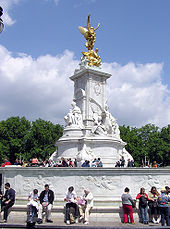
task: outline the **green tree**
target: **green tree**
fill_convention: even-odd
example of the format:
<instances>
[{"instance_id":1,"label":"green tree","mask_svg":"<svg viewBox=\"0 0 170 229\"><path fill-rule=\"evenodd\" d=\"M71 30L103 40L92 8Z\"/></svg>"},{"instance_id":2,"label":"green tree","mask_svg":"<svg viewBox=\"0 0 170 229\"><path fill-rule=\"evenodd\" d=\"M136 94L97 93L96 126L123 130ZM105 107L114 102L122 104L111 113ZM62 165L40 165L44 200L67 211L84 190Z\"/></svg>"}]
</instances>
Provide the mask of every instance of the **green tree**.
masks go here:
<instances>
[{"instance_id":1,"label":"green tree","mask_svg":"<svg viewBox=\"0 0 170 229\"><path fill-rule=\"evenodd\" d=\"M14 162L16 158L19 158L19 156L25 154L25 141L27 133L30 130L31 126L30 122L24 117L20 118L21 117L13 117L9 118L5 121L1 121L0 124L0 152L1 156L0 160L1 164L3 162L5 157L6 157L12 162Z\"/></svg>"},{"instance_id":2,"label":"green tree","mask_svg":"<svg viewBox=\"0 0 170 229\"><path fill-rule=\"evenodd\" d=\"M136 128L132 128L128 126L129 127L124 126L120 126L120 135L123 141L127 143L127 145L125 147L127 151L131 154L135 161L135 165L137 166L141 165L143 159L146 154L146 152L143 143L141 139L138 135L138 129Z\"/></svg>"},{"instance_id":3,"label":"green tree","mask_svg":"<svg viewBox=\"0 0 170 229\"><path fill-rule=\"evenodd\" d=\"M163 143L162 146L162 150L163 154L162 156L164 164L165 165L170 165L170 125L166 126L168 127L163 127L160 133L160 138Z\"/></svg>"},{"instance_id":4,"label":"green tree","mask_svg":"<svg viewBox=\"0 0 170 229\"><path fill-rule=\"evenodd\" d=\"M45 121L41 119L35 120L37 121L32 122L32 126L30 131L27 136L26 145L26 158L29 159L35 157L44 160L50 156L56 149L55 142L61 137L63 132L63 128L58 124L54 125L53 123L49 121Z\"/></svg>"},{"instance_id":5,"label":"green tree","mask_svg":"<svg viewBox=\"0 0 170 229\"><path fill-rule=\"evenodd\" d=\"M146 156L146 159L152 161L150 162L157 161L158 164L169 165L170 165L170 160L169 156L170 152L170 125L161 129L158 127L152 124L148 124L140 128L134 128L123 126L120 127L121 139L127 143L126 148L128 152L132 155L135 161L136 165L141 165L143 159L144 162Z\"/></svg>"}]
</instances>

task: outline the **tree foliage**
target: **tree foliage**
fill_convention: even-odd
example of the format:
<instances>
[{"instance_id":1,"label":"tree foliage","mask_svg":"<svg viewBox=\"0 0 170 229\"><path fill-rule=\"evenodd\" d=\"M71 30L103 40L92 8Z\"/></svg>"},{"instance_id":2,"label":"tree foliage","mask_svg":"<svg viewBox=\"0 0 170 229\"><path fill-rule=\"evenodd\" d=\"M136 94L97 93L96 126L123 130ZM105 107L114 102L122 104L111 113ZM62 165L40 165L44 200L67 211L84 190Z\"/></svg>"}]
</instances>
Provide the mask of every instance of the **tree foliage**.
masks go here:
<instances>
[{"instance_id":1,"label":"tree foliage","mask_svg":"<svg viewBox=\"0 0 170 229\"><path fill-rule=\"evenodd\" d=\"M19 118L21 117L12 117L4 121L0 121L0 163L2 163L6 157L12 162L14 162L16 158L22 157L26 160L28 160L35 156L43 160L50 156L54 152L56 148L55 143L58 138L62 136L63 129L59 124L54 125L53 123L39 119L33 122L28 121L25 117Z\"/></svg>"},{"instance_id":2,"label":"tree foliage","mask_svg":"<svg viewBox=\"0 0 170 229\"><path fill-rule=\"evenodd\" d=\"M146 159L152 161L150 162L156 161L160 164L166 165L170 165L170 157L169 159L170 151L170 125L161 129L152 124L148 124L140 128L132 128L128 126L120 126L120 131L122 140L126 142L127 144L125 148L133 157L135 161L138 166L142 164L142 160L144 161L146 157Z\"/></svg>"},{"instance_id":3,"label":"tree foliage","mask_svg":"<svg viewBox=\"0 0 170 229\"><path fill-rule=\"evenodd\" d=\"M51 121L45 121L41 119L31 122L24 117L12 117L0 122L0 163L2 163L6 157L12 162L14 162L16 158L20 158L21 157L28 161L34 157L44 160L49 157L54 152L56 148L55 144L58 139L62 136L63 128L58 124L54 125ZM166 126L161 129L153 124L148 124L140 128L125 126L120 126L120 134L123 141L127 143L126 149L133 157L137 166L140 166L145 157L152 162L156 160L158 164L163 163L163 165L170 165L170 125Z\"/></svg>"}]
</instances>

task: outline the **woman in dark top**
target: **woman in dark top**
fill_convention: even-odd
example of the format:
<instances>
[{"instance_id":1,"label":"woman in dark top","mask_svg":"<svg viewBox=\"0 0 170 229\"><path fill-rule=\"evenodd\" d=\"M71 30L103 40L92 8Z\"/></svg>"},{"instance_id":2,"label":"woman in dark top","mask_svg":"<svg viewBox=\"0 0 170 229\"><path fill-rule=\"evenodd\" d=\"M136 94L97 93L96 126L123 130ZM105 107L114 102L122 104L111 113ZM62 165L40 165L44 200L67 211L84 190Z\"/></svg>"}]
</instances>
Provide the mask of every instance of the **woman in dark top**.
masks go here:
<instances>
[{"instance_id":1,"label":"woman in dark top","mask_svg":"<svg viewBox=\"0 0 170 229\"><path fill-rule=\"evenodd\" d=\"M147 201L149 200L148 196L145 192L145 190L146 189L142 188L141 187L140 192L136 197L136 199L139 199L139 209L141 214L142 220L142 221L144 224L148 224L148 214L147 216L148 210L148 205Z\"/></svg>"}]
</instances>

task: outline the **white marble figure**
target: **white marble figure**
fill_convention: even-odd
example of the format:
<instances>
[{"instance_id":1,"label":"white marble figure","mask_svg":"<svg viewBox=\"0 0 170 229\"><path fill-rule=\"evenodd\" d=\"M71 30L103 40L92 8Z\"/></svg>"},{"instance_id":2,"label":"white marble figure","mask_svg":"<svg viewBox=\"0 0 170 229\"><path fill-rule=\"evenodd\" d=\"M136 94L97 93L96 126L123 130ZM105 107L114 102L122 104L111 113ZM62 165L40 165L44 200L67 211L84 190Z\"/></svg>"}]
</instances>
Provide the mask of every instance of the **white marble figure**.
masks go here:
<instances>
[{"instance_id":1,"label":"white marble figure","mask_svg":"<svg viewBox=\"0 0 170 229\"><path fill-rule=\"evenodd\" d=\"M103 112L102 113L102 122L105 127L106 131L108 136L115 137L119 139L120 139L120 132L119 127L116 121L116 120L111 114L108 110L108 106L109 105L105 104L105 108Z\"/></svg>"},{"instance_id":2,"label":"white marble figure","mask_svg":"<svg viewBox=\"0 0 170 229\"><path fill-rule=\"evenodd\" d=\"M120 139L120 132L119 127L116 121L116 120L111 114L108 110L108 106L106 103L103 112L99 104L97 104L97 102L93 100L93 106L91 102L91 107L93 114L94 125L92 129L92 133L100 135L104 135L112 137L117 137L115 138ZM95 105L98 106L98 109L95 108ZM92 103L92 98L91 101Z\"/></svg>"},{"instance_id":3,"label":"white marble figure","mask_svg":"<svg viewBox=\"0 0 170 229\"><path fill-rule=\"evenodd\" d=\"M79 63L80 69L76 69L75 72L75 73L82 69L94 69L99 70L99 68L102 72L101 67L101 66L96 67L98 66L90 66L88 65L89 61L84 55L81 57L81 62Z\"/></svg>"},{"instance_id":4,"label":"white marble figure","mask_svg":"<svg viewBox=\"0 0 170 229\"><path fill-rule=\"evenodd\" d=\"M58 154L57 150L50 156L49 160L53 160L51 161L55 162L57 161Z\"/></svg>"},{"instance_id":5,"label":"white marble figure","mask_svg":"<svg viewBox=\"0 0 170 229\"><path fill-rule=\"evenodd\" d=\"M78 152L76 156L78 164L78 166L82 166L80 165L86 160L90 161L95 160L93 159L97 157L96 156L91 149L87 149L86 144L84 144L82 150Z\"/></svg>"},{"instance_id":6,"label":"white marble figure","mask_svg":"<svg viewBox=\"0 0 170 229\"><path fill-rule=\"evenodd\" d=\"M64 118L64 119L66 123L66 127L69 126L76 125L80 127L81 128L83 127L83 123L81 111L79 107L77 106L75 102L72 102L72 109L70 109L68 113Z\"/></svg>"},{"instance_id":7,"label":"white marble figure","mask_svg":"<svg viewBox=\"0 0 170 229\"><path fill-rule=\"evenodd\" d=\"M102 118L100 114L99 116L97 113L94 113L93 117L94 121L94 125L92 129L92 133L100 135L107 135L107 132L105 127L102 122Z\"/></svg>"}]
</instances>

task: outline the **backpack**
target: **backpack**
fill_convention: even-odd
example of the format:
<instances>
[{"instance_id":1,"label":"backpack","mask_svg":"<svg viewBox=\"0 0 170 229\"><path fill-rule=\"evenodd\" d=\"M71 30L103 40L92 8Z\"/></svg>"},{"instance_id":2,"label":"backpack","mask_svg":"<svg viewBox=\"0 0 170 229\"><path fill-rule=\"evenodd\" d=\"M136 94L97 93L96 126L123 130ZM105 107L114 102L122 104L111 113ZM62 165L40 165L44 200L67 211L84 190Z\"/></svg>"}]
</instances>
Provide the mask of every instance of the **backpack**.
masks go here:
<instances>
[{"instance_id":1,"label":"backpack","mask_svg":"<svg viewBox=\"0 0 170 229\"><path fill-rule=\"evenodd\" d=\"M168 196L166 195L162 196L162 195L158 197L158 203L162 205L168 204Z\"/></svg>"},{"instance_id":2,"label":"backpack","mask_svg":"<svg viewBox=\"0 0 170 229\"><path fill-rule=\"evenodd\" d=\"M142 207L146 207L147 205L147 200L145 196L141 196L139 200L139 205Z\"/></svg>"}]
</instances>

